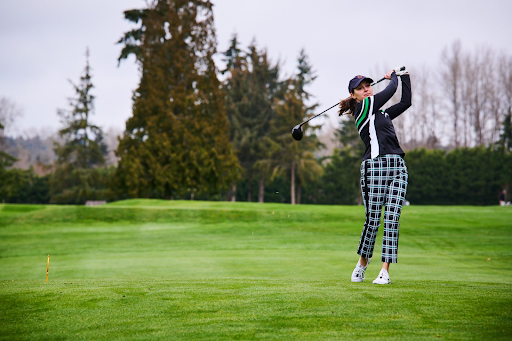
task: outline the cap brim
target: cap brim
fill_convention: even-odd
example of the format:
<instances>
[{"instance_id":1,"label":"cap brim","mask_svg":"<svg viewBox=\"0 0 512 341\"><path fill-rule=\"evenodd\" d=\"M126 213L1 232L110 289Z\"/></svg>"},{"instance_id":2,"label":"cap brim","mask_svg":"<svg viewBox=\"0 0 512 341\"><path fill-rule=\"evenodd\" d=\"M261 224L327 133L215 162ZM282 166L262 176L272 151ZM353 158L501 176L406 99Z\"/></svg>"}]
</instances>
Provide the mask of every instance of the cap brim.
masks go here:
<instances>
[{"instance_id":1,"label":"cap brim","mask_svg":"<svg viewBox=\"0 0 512 341\"><path fill-rule=\"evenodd\" d=\"M371 83L375 82L372 80L374 79L372 79L368 77L365 78L364 77L358 85L363 81L367 80Z\"/></svg>"},{"instance_id":2,"label":"cap brim","mask_svg":"<svg viewBox=\"0 0 512 341\"><path fill-rule=\"evenodd\" d=\"M373 79L372 79L368 77L364 77L364 78L359 79L354 86L350 89L349 90L350 93L351 91L359 86L361 82L366 81L364 80L368 80L371 83L369 84L373 83Z\"/></svg>"}]
</instances>

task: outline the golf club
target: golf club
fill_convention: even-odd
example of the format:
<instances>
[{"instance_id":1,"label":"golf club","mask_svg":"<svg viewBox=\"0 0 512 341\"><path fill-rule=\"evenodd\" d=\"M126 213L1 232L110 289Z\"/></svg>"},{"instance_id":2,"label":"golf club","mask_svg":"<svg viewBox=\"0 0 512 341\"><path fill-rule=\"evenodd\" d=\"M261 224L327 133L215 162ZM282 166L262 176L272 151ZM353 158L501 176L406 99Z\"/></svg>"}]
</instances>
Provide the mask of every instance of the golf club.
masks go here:
<instances>
[{"instance_id":1,"label":"golf club","mask_svg":"<svg viewBox=\"0 0 512 341\"><path fill-rule=\"evenodd\" d=\"M339 102L334 105L318 114L299 124L295 126L292 130L292 136L295 140L300 141L303 137L303 131L302 126L311 120L319 116L337 106L342 102ZM387 79L384 77L371 84L371 86L373 86L379 83L385 79ZM405 65L398 70L401 71L405 70Z\"/></svg>"}]
</instances>

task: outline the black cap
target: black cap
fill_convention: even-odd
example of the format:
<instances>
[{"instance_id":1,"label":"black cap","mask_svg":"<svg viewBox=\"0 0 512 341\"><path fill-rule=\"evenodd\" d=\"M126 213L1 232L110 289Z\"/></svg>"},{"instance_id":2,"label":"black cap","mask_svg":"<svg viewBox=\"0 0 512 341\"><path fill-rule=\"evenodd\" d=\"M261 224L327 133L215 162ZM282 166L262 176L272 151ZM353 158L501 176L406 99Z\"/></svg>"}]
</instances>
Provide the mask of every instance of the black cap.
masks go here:
<instances>
[{"instance_id":1,"label":"black cap","mask_svg":"<svg viewBox=\"0 0 512 341\"><path fill-rule=\"evenodd\" d=\"M353 89L357 88L362 81L367 80L371 83L373 83L373 81L371 78L359 75L357 75L351 80L350 80L348 88L350 94L351 92L352 94Z\"/></svg>"}]
</instances>

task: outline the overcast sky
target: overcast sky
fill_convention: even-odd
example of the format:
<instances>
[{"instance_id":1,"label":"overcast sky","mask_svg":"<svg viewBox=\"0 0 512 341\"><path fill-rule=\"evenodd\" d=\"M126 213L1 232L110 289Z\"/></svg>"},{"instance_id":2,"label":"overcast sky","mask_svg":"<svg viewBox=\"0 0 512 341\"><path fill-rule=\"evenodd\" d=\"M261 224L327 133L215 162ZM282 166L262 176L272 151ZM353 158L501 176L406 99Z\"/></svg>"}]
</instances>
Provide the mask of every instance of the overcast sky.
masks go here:
<instances>
[{"instance_id":1,"label":"overcast sky","mask_svg":"<svg viewBox=\"0 0 512 341\"><path fill-rule=\"evenodd\" d=\"M295 69L297 56L301 48L305 49L318 77L309 90L320 104L318 112L347 96L347 83L357 73L378 79L383 75L367 74L373 70L405 65L412 69L424 66L434 68L438 66L442 49L460 38L464 50L471 51L482 44L512 55L512 0L434 0L422 1L400 0L380 1L306 0L213 0L219 52L225 50L233 33L237 33L244 48L255 38L260 48L265 47L273 61L282 60L285 73L291 74ZM126 121L131 115L131 96L139 81L139 71L133 57L118 64L117 59L122 47L116 43L124 32L136 26L124 20L123 10L146 7L144 0L74 0L22 0L12 1L2 0L0 7L0 96L14 101L24 112L12 134L20 134L56 131L60 126L56 108L69 108L66 98L75 95L68 79L77 83L85 65L85 49L89 46L94 88L92 93L96 96L94 122L106 130L111 127L124 131ZM333 123L337 120L334 109L329 116Z\"/></svg>"}]
</instances>

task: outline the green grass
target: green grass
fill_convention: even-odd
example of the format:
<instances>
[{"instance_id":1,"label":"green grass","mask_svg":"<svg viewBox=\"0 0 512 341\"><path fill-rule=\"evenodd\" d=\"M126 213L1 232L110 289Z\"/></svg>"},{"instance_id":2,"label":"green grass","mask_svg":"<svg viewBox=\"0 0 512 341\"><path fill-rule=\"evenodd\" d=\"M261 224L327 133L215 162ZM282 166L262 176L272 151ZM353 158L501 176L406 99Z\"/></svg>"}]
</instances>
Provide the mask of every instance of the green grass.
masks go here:
<instances>
[{"instance_id":1,"label":"green grass","mask_svg":"<svg viewBox=\"0 0 512 341\"><path fill-rule=\"evenodd\" d=\"M512 338L512 207L457 207L411 206L403 208L398 263L390 267L392 286L371 285L379 270L381 231L376 244L375 257L367 272L367 280L362 283L350 283L350 275L359 256L355 255L365 211L361 206L325 206L144 200L129 200L97 207L16 205L0 205L0 340L73 339L117 340L222 339L279 339L302 340L319 339L488 340ZM45 282L47 254L50 258L49 283Z\"/></svg>"}]
</instances>

